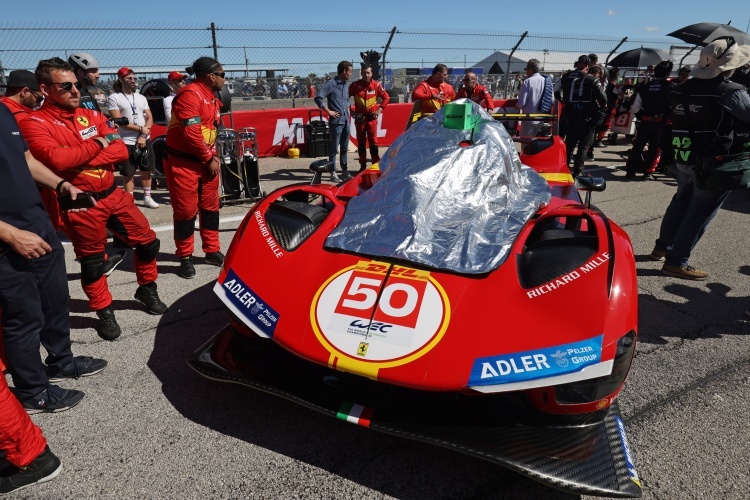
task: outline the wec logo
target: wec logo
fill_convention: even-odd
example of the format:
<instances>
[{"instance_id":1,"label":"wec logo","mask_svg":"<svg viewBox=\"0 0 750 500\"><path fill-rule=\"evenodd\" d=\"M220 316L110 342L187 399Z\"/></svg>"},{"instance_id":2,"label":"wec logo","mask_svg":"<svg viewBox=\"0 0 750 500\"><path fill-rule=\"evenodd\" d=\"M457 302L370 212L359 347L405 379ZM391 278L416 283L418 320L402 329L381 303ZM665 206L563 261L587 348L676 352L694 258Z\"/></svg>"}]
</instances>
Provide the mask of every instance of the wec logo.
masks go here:
<instances>
[{"instance_id":1,"label":"wec logo","mask_svg":"<svg viewBox=\"0 0 750 500\"><path fill-rule=\"evenodd\" d=\"M386 333L394 326L386 323L378 322L374 322L370 323L366 321L362 320L353 320L349 326L355 328L374 331L382 333Z\"/></svg>"}]
</instances>

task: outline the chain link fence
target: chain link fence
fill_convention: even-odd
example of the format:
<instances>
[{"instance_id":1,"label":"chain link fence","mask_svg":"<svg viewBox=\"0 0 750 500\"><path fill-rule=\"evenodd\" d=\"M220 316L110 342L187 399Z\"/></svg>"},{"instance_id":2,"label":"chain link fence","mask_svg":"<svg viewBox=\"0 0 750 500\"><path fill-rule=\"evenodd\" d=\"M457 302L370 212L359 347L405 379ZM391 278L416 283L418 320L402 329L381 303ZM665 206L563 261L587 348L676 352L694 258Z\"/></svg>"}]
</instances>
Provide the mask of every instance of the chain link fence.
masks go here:
<instances>
[{"instance_id":1,"label":"chain link fence","mask_svg":"<svg viewBox=\"0 0 750 500\"><path fill-rule=\"evenodd\" d=\"M681 42L668 39L636 39L589 35L532 33L516 30L425 30L393 27L389 28L326 26L245 26L126 24L114 28L83 23L60 22L50 23L0 24L0 82L14 69L34 69L39 60L56 56L66 58L73 52L84 51L93 54L100 61L101 85L106 91L114 81L117 69L124 66L131 67L142 81L165 77L169 71L182 71L201 55L214 56L224 65L233 97L262 100L309 97L311 87L318 87L333 74L339 60L353 61L357 79L361 52L372 50L381 53L381 78L394 97L401 94L403 100L415 84L429 75L436 64L443 63L450 68L449 81L457 83L466 69L472 69L497 98L517 89L526 60L533 58L540 60L544 73L558 75L571 67L580 54L597 53L601 64L619 52L641 47L655 48L667 51L677 66L690 49ZM697 50L682 63L695 63Z\"/></svg>"}]
</instances>

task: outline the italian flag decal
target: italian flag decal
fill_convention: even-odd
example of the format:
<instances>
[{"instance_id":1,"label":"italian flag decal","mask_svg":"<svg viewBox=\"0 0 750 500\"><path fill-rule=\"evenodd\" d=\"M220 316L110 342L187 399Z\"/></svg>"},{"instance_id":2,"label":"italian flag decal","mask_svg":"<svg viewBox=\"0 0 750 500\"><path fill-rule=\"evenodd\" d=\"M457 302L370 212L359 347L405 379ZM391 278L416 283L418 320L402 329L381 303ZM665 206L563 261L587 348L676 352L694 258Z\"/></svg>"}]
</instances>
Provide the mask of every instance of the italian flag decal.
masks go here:
<instances>
[{"instance_id":1,"label":"italian flag decal","mask_svg":"<svg viewBox=\"0 0 750 500\"><path fill-rule=\"evenodd\" d=\"M369 427L372 416L375 411L371 408L365 407L361 405L345 402L341 407L336 415L338 419L344 420L364 427Z\"/></svg>"}]
</instances>

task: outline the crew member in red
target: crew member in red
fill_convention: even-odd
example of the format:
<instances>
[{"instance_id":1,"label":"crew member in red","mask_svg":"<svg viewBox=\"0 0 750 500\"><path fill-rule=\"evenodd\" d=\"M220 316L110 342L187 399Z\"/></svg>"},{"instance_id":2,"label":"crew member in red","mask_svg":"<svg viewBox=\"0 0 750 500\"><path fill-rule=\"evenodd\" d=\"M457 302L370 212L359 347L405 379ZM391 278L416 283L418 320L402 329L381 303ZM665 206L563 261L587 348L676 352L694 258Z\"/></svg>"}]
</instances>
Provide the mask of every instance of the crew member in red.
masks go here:
<instances>
[{"instance_id":1,"label":"crew member in red","mask_svg":"<svg viewBox=\"0 0 750 500\"><path fill-rule=\"evenodd\" d=\"M109 125L107 117L96 111L79 108L80 94L75 84L76 78L71 65L58 58L39 61L35 74L45 98L43 106L21 122L20 127L33 155L65 180L89 194L97 203L86 212L63 212L63 221L81 265L81 282L91 308L95 310L100 320L96 331L103 339L112 340L122 334L112 307L112 299L104 273L106 269L105 248L107 241L106 229L110 230L116 238L134 249L135 270L139 286L134 298L144 304L150 314L163 314L168 308L159 298L155 281L158 275L156 260L160 244L144 215L135 206L133 199L114 184L114 164L125 159L128 155L127 148L115 129Z\"/></svg>"},{"instance_id":2,"label":"crew member in red","mask_svg":"<svg viewBox=\"0 0 750 500\"><path fill-rule=\"evenodd\" d=\"M352 83L349 88L349 95L353 97L352 113L354 117L360 167L360 172L366 168L367 159L366 152L368 139L372 163L378 163L380 159L377 138L377 126L379 113L384 110L391 98L378 81L373 79L372 65L364 62L361 67L361 79ZM379 97L381 104L377 103Z\"/></svg>"},{"instance_id":3,"label":"crew member in red","mask_svg":"<svg viewBox=\"0 0 750 500\"><path fill-rule=\"evenodd\" d=\"M477 75L473 72L468 72L464 75L463 84L459 89L456 95L456 99L464 98L468 98L479 105L486 109L489 113L493 113L494 107L492 96L485 86L477 83Z\"/></svg>"},{"instance_id":4,"label":"crew member in red","mask_svg":"<svg viewBox=\"0 0 750 500\"><path fill-rule=\"evenodd\" d=\"M438 64L434 68L430 77L417 85L412 93L412 101L421 101L421 117L427 116L436 112L445 104L455 99L455 93L453 88L450 84L446 82L448 71L447 67L443 64Z\"/></svg>"},{"instance_id":5,"label":"crew member in red","mask_svg":"<svg viewBox=\"0 0 750 500\"><path fill-rule=\"evenodd\" d=\"M11 392L4 377L0 377L0 448L4 453L6 460L16 468L9 474L4 474L0 479L0 495L16 491L31 485L52 480L59 474L62 468L59 458L53 454L49 448L40 428L32 422L27 413L17 399Z\"/></svg>"},{"instance_id":6,"label":"crew member in red","mask_svg":"<svg viewBox=\"0 0 750 500\"><path fill-rule=\"evenodd\" d=\"M35 108L41 105L44 99L39 86L33 73L26 70L14 70L9 73L7 80L6 85L0 85L0 87L6 87L6 91L4 96L0 97L0 102L7 106L18 123L23 119Z\"/></svg>"},{"instance_id":7,"label":"crew member in red","mask_svg":"<svg viewBox=\"0 0 750 500\"><path fill-rule=\"evenodd\" d=\"M222 267L225 257L220 250L219 233L219 199L218 194L220 163L215 147L217 127L220 123L220 113L221 103L214 93L223 89L225 76L221 63L209 57L202 57L193 62L194 81L180 89L172 102L172 115L168 128L166 141L168 157L164 165L173 212L174 234L177 254L180 258L180 276L191 280L196 273L192 257L194 249L194 226L197 215L199 219L202 247L205 254L205 263Z\"/></svg>"}]
</instances>

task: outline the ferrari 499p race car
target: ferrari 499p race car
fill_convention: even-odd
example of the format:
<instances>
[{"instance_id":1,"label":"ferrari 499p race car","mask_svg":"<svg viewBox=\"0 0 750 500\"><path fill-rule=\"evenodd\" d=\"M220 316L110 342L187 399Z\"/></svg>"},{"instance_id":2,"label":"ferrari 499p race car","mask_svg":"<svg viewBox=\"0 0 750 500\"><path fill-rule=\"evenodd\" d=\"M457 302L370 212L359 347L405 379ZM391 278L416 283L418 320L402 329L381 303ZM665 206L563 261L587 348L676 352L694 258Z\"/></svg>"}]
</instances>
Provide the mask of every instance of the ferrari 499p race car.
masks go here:
<instances>
[{"instance_id":1,"label":"ferrari 499p race car","mask_svg":"<svg viewBox=\"0 0 750 500\"><path fill-rule=\"evenodd\" d=\"M551 486L575 493L638 498L641 489L616 400L629 371L637 339L637 285L632 245L625 232L589 203L591 191L604 189L604 180L587 177L573 179L566 165L564 145L557 136L533 139L519 153L504 127L474 103L460 101L413 125L393 143L380 163L342 184L294 185L280 188L255 204L237 230L214 290L226 306L230 322L190 358L190 365L207 378L245 384L364 427L441 446L489 460Z\"/></svg>"}]
</instances>

